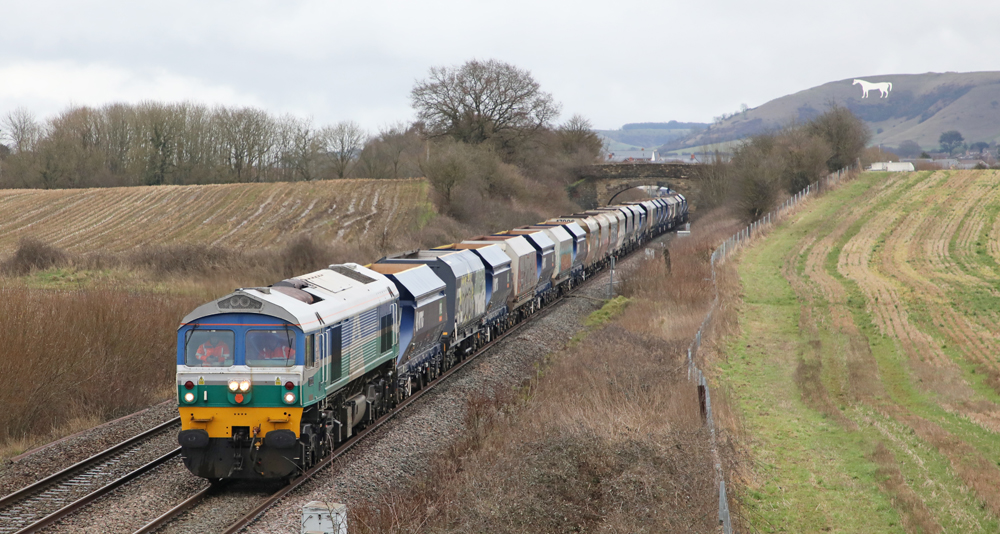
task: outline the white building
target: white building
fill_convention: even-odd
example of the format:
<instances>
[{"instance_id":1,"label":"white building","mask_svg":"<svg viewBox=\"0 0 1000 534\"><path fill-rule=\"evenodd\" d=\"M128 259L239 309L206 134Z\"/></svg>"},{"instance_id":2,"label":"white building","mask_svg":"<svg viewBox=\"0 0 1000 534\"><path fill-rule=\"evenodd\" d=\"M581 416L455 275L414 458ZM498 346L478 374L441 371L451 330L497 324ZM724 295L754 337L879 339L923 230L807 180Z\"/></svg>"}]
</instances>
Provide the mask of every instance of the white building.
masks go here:
<instances>
[{"instance_id":1,"label":"white building","mask_svg":"<svg viewBox=\"0 0 1000 534\"><path fill-rule=\"evenodd\" d=\"M875 171L902 172L911 172L916 170L912 162L875 162L866 170Z\"/></svg>"}]
</instances>

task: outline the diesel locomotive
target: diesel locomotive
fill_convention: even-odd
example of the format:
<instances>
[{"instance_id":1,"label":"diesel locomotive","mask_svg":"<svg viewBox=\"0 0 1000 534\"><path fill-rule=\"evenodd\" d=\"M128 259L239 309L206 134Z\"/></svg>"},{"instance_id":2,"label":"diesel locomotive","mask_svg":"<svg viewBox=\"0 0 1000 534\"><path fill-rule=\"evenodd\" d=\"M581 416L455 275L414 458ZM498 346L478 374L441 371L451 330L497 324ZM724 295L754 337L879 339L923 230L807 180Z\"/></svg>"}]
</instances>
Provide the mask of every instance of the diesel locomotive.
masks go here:
<instances>
[{"instance_id":1,"label":"diesel locomotive","mask_svg":"<svg viewBox=\"0 0 1000 534\"><path fill-rule=\"evenodd\" d=\"M178 437L186 467L195 475L211 479L285 479L302 473L359 430L394 409L397 404L491 340L602 269L612 260L687 221L688 207L685 197L674 192L664 197L595 209L431 249L411 251L387 257L371 265L341 264L262 287L240 289L220 299L202 305L183 318L177 333L177 392L182 428Z\"/></svg>"}]
</instances>

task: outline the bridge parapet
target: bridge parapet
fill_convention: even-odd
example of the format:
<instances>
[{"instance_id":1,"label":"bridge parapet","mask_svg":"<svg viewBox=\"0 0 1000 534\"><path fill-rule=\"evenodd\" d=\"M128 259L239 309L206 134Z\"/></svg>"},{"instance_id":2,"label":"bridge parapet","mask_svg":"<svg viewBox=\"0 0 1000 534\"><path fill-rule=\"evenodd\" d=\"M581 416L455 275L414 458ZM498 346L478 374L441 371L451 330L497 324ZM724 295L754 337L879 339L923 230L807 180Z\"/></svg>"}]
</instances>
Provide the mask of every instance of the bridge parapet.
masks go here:
<instances>
[{"instance_id":1,"label":"bridge parapet","mask_svg":"<svg viewBox=\"0 0 1000 534\"><path fill-rule=\"evenodd\" d=\"M676 190L690 199L695 196L702 165L693 164L620 163L593 165L580 169L581 180L572 186L570 194L577 203L586 208L606 205L611 198L622 191L642 185L666 187Z\"/></svg>"}]
</instances>

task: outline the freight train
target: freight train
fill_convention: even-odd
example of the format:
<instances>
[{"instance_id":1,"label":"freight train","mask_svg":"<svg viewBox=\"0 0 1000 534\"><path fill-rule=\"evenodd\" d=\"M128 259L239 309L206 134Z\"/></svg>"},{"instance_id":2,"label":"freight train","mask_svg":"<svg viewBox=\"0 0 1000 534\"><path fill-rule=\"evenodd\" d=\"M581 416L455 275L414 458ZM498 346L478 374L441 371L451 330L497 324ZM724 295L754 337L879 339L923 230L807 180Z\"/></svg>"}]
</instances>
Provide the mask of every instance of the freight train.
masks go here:
<instances>
[{"instance_id":1,"label":"freight train","mask_svg":"<svg viewBox=\"0 0 1000 534\"><path fill-rule=\"evenodd\" d=\"M687 221L688 207L684 196L673 192L664 197L599 208L435 248L392 255L367 266L345 263L285 280L268 287L244 288L199 307L182 319L177 335L177 390L182 429L178 436L185 465L193 474L210 479L286 479L305 471L362 428L393 410L395 406L458 362L549 303L648 240Z\"/></svg>"}]
</instances>

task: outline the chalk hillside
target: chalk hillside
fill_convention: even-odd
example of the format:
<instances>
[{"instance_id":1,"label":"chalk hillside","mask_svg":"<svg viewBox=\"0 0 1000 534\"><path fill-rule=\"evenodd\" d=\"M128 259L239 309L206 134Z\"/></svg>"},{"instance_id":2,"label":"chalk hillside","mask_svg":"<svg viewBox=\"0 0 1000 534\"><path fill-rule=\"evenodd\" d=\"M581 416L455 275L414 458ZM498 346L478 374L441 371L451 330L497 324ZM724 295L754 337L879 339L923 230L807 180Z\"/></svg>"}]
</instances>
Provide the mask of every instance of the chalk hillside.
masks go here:
<instances>
[{"instance_id":1,"label":"chalk hillside","mask_svg":"<svg viewBox=\"0 0 1000 534\"><path fill-rule=\"evenodd\" d=\"M730 141L760 132L781 127L793 122L805 122L822 113L832 101L846 106L869 125L873 134L872 143L896 147L903 141L912 140L926 150L936 150L941 133L951 130L960 131L968 143L983 141L988 143L1000 140L1000 72L983 72L961 73L937 73L860 76L831 82L772 100L762 105L737 114L705 130L668 143L664 149L686 148ZM887 97L881 99L879 90L872 90L866 98L862 98L862 86L853 84L854 78L873 83L890 82L893 86Z\"/></svg>"}]
</instances>

